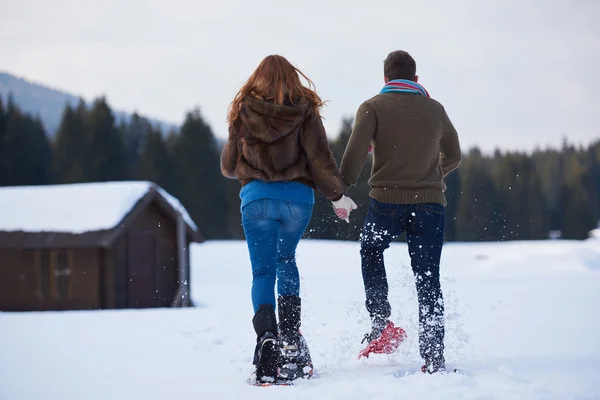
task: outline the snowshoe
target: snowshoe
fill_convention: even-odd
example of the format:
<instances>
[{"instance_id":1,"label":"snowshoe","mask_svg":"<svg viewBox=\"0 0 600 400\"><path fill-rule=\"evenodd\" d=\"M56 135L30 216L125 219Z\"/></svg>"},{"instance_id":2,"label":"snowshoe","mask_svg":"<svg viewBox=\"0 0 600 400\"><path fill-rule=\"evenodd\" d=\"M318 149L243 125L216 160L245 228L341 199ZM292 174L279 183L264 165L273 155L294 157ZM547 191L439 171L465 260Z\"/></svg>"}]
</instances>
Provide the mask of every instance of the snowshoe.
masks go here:
<instances>
[{"instance_id":1,"label":"snowshoe","mask_svg":"<svg viewBox=\"0 0 600 400\"><path fill-rule=\"evenodd\" d=\"M371 333L366 335L361 343L368 342L367 347L360 352L358 358L359 359L364 356L368 358L371 353L378 354L392 354L406 338L406 332L400 327L395 327L391 321L386 321L385 328L381 329L381 325L376 323L373 324L373 328Z\"/></svg>"},{"instance_id":2,"label":"snowshoe","mask_svg":"<svg viewBox=\"0 0 600 400\"><path fill-rule=\"evenodd\" d=\"M253 318L253 322L254 328L257 334L257 342L254 353L253 363L256 367L256 382L272 383L276 381L278 370L279 342L276 334L277 328L275 314L272 305L261 305L258 311Z\"/></svg>"},{"instance_id":3,"label":"snowshoe","mask_svg":"<svg viewBox=\"0 0 600 400\"><path fill-rule=\"evenodd\" d=\"M300 331L294 332L282 333L280 337L279 377L280 380L292 381L301 378L310 378L313 374L313 366L309 350L305 340Z\"/></svg>"},{"instance_id":4,"label":"snowshoe","mask_svg":"<svg viewBox=\"0 0 600 400\"><path fill-rule=\"evenodd\" d=\"M442 373L442 374L450 372L455 373L461 373L461 370L457 368L454 368L450 370L448 370L445 368L440 369L436 369L430 365L424 364L421 368L421 372L424 373L434 374L437 373Z\"/></svg>"},{"instance_id":5,"label":"snowshoe","mask_svg":"<svg viewBox=\"0 0 600 400\"><path fill-rule=\"evenodd\" d=\"M268 332L259 339L255 351L254 363L256 366L256 377L257 381L268 382L273 382L277 379L278 365L278 342L277 337L272 333Z\"/></svg>"},{"instance_id":6,"label":"snowshoe","mask_svg":"<svg viewBox=\"0 0 600 400\"><path fill-rule=\"evenodd\" d=\"M289 381L284 381L277 379L275 381L271 382L258 381L256 378L256 371L255 371L247 378L247 383L252 386L260 387L279 386L293 386L293 382Z\"/></svg>"},{"instance_id":7,"label":"snowshoe","mask_svg":"<svg viewBox=\"0 0 600 400\"><path fill-rule=\"evenodd\" d=\"M308 346L300 330L301 320L301 299L297 296L279 296L278 301L280 350L279 361L279 380L291 381L301 378L310 378L313 374L313 366Z\"/></svg>"}]
</instances>

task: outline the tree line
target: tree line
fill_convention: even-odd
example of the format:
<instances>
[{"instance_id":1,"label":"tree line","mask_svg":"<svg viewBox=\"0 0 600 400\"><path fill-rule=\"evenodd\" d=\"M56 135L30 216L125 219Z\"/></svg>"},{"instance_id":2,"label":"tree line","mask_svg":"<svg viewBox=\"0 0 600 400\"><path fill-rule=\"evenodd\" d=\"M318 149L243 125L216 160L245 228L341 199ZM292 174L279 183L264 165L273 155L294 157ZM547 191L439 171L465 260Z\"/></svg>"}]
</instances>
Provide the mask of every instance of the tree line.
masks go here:
<instances>
[{"instance_id":1,"label":"tree line","mask_svg":"<svg viewBox=\"0 0 600 400\"><path fill-rule=\"evenodd\" d=\"M221 177L219 163L221 147L198 109L189 110L179 131L164 132L135 113L128 122L117 122L105 98L99 97L88 106L83 100L75 107L66 105L57 134L50 140L38 118L24 113L10 99L4 103L0 100L0 186L34 185L133 180L146 180L155 182L180 200L208 239L239 239L244 237L240 222L239 182ZM486 241L544 239L552 232L560 232L564 239L584 239L600 218L600 139L585 147L572 145L565 141L560 149L537 150L531 153L496 151L488 156L475 147L465 152L461 166L447 177L446 238L450 241ZM365 164L357 186L349 189L349 194L360 207L352 213L350 223L338 220L332 211L330 202L317 193L313 216L305 237L319 239L358 240L368 207L370 189L367 183L371 164L370 155ZM346 117L336 138L329 143L339 165L352 128L353 120Z\"/></svg>"}]
</instances>

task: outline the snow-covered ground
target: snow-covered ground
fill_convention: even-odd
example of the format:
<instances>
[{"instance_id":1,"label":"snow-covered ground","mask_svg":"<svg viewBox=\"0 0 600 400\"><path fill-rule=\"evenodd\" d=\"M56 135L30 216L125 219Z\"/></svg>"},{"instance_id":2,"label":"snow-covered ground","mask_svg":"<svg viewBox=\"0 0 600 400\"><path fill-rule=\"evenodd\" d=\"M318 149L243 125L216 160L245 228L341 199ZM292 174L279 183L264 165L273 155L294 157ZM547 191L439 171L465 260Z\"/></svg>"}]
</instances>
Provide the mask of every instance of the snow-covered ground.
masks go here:
<instances>
[{"instance_id":1,"label":"snow-covered ground","mask_svg":"<svg viewBox=\"0 0 600 400\"><path fill-rule=\"evenodd\" d=\"M444 248L442 272L447 314L447 358L449 365L461 368L464 373L432 376L419 373L416 295L405 244L395 244L386 254L394 321L405 328L409 337L397 353L357 360L361 337L369 330L360 271L358 243L302 241L298 251L303 302L303 330L311 350L318 378L292 387L255 388L244 383L252 369L251 360L255 338L251 325L250 268L245 242L214 242L197 245L192 249L194 309L178 309L45 313L0 313L0 400L228 399L562 399L600 399L600 241L590 240L582 242L555 241L482 244L449 244Z\"/></svg>"}]
</instances>

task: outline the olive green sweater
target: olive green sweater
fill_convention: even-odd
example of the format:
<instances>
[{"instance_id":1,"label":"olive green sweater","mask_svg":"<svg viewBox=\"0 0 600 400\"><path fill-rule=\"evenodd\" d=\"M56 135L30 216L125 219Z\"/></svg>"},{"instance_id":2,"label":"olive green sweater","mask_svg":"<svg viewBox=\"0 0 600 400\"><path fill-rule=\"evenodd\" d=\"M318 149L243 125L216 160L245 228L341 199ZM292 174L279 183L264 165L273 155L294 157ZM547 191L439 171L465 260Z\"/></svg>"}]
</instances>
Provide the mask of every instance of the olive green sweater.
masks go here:
<instances>
[{"instance_id":1,"label":"olive green sweater","mask_svg":"<svg viewBox=\"0 0 600 400\"><path fill-rule=\"evenodd\" d=\"M423 95L408 93L386 93L377 95L363 103L357 111L354 128L351 135L341 163L340 172L343 180L347 186L355 186L367 156L370 144L373 145L373 162L371 176L368 182L371 187L370 196L378 201L397 204L436 203L446 205L444 177L459 166L461 159L461 151L457 133L442 105L436 101Z\"/></svg>"}]
</instances>

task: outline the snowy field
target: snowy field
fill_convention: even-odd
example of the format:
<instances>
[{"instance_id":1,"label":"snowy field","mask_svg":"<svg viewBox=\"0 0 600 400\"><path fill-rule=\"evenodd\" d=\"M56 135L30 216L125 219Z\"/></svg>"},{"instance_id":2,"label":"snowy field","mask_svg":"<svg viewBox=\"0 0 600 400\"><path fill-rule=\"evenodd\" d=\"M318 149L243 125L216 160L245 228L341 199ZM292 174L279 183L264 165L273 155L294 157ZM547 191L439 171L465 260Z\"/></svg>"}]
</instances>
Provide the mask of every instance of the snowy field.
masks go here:
<instances>
[{"instance_id":1,"label":"snowy field","mask_svg":"<svg viewBox=\"0 0 600 400\"><path fill-rule=\"evenodd\" d=\"M255 388L244 383L252 370L251 360L255 339L251 325L250 268L245 242L216 242L197 245L192 249L192 283L196 309L0 314L0 400L277 399L600 399L600 239L581 242L525 242L482 244L447 244L443 251L442 280L447 312L447 363L462 369L464 373L432 376L419 373L421 362L418 355L416 295L405 244L395 244L386 254L394 321L406 330L409 338L394 355L373 355L370 359L357 361L363 335L369 330L360 271L358 243L303 241L298 250L303 302L303 331L309 343L318 378L289 387Z\"/></svg>"}]
</instances>

